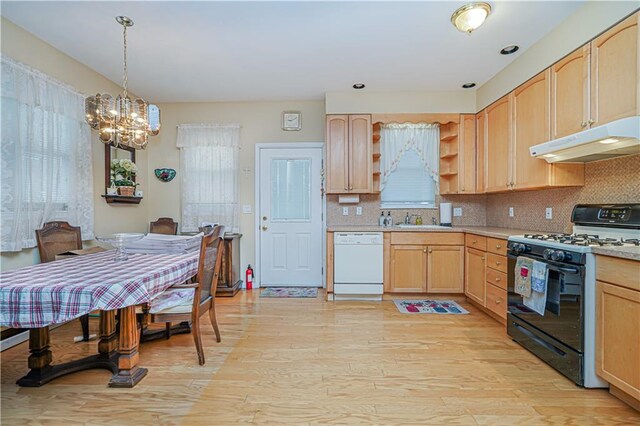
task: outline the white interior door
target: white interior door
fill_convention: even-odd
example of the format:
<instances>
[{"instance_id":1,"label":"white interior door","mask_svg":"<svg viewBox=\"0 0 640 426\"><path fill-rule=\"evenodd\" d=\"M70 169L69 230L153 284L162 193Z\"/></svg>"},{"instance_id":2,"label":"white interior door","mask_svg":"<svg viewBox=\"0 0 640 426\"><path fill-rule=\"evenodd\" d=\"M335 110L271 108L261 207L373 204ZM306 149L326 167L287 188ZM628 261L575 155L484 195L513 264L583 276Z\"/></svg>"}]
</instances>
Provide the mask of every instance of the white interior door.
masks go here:
<instances>
[{"instance_id":1,"label":"white interior door","mask_svg":"<svg viewBox=\"0 0 640 426\"><path fill-rule=\"evenodd\" d=\"M260 286L299 286L322 287L322 210L321 177L322 148L260 148L259 217L260 249Z\"/></svg>"}]
</instances>

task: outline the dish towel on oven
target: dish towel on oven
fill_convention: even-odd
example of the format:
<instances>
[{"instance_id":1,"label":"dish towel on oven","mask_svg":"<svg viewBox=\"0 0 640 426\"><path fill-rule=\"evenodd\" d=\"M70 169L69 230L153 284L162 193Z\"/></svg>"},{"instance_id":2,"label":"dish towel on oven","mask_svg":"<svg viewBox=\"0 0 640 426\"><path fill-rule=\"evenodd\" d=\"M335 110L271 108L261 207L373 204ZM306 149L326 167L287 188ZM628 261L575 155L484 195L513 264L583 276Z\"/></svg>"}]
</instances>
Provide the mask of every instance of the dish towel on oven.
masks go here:
<instances>
[{"instance_id":1,"label":"dish towel on oven","mask_svg":"<svg viewBox=\"0 0 640 426\"><path fill-rule=\"evenodd\" d=\"M539 314L544 316L546 304L547 294L548 269L545 262L534 261L531 273L531 294L527 297L523 297L523 304Z\"/></svg>"},{"instance_id":2,"label":"dish towel on oven","mask_svg":"<svg viewBox=\"0 0 640 426\"><path fill-rule=\"evenodd\" d=\"M516 261L515 271L514 290L516 293L521 295L528 298L531 294L531 289L532 283L531 279L534 260L529 258L520 256Z\"/></svg>"}]
</instances>

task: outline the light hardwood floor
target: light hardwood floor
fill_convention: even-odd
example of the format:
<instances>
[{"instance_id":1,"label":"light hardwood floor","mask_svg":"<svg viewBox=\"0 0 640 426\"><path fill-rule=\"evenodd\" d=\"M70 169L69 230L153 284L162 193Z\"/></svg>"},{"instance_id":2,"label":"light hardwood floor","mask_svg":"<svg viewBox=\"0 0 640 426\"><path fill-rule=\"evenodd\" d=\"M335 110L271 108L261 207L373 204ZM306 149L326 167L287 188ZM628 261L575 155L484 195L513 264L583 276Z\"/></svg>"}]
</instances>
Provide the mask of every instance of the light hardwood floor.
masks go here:
<instances>
[{"instance_id":1,"label":"light hardwood floor","mask_svg":"<svg viewBox=\"0 0 640 426\"><path fill-rule=\"evenodd\" d=\"M218 299L218 314L223 343L217 344L211 327L205 320L202 325L207 365L200 368L190 335L173 336L170 340L144 344L140 351L141 365L149 368L149 375L134 389L108 389L109 371L94 370L63 377L41 388L17 388L14 381L26 372L26 343L2 353L2 424L63 424L234 424L243 422L311 424L328 423L425 424L639 424L640 414L602 390L582 390L511 341L502 326L465 302L470 315L401 315L390 300L381 303L325 302L319 299L260 299L257 290L248 296L242 293L232 299ZM66 360L96 351L96 343L69 343L80 332L77 320L51 332L55 359Z\"/></svg>"}]
</instances>

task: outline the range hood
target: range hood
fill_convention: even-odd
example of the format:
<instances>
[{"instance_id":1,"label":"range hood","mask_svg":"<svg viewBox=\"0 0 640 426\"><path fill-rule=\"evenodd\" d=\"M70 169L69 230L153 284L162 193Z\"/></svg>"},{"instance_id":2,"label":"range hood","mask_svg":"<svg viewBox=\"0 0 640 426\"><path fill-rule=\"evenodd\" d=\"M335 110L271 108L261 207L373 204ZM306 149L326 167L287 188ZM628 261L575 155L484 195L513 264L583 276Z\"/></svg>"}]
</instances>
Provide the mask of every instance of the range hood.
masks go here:
<instances>
[{"instance_id":1,"label":"range hood","mask_svg":"<svg viewBox=\"0 0 640 426\"><path fill-rule=\"evenodd\" d=\"M537 145L529 148L531 156L545 160L550 163L562 162L573 163L582 163L612 158L625 155L640 154L640 116L635 116L618 120L568 136Z\"/></svg>"}]
</instances>

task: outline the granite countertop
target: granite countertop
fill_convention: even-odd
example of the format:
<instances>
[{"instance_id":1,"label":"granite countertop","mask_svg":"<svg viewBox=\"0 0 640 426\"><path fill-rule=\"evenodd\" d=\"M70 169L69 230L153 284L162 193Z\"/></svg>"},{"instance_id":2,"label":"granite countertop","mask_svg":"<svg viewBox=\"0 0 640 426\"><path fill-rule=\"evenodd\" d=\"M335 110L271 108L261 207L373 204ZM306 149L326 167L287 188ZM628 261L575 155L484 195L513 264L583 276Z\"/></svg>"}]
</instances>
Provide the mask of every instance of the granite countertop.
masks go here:
<instances>
[{"instance_id":1,"label":"granite countertop","mask_svg":"<svg viewBox=\"0 0 640 426\"><path fill-rule=\"evenodd\" d=\"M457 233L461 232L472 233L478 235L505 239L513 235L522 235L526 233L534 233L534 231L528 230L505 228L478 226L457 226L449 228L445 227L441 228L403 228L396 226L386 227L382 227L374 225L338 225L336 226L329 226L327 229L328 232L452 232Z\"/></svg>"},{"instance_id":2,"label":"granite countertop","mask_svg":"<svg viewBox=\"0 0 640 426\"><path fill-rule=\"evenodd\" d=\"M640 261L640 247L636 246L628 246L624 247L614 246L602 246L600 247L593 247L592 251L596 254L628 259Z\"/></svg>"}]
</instances>

